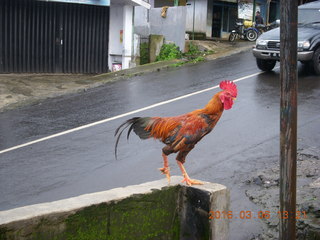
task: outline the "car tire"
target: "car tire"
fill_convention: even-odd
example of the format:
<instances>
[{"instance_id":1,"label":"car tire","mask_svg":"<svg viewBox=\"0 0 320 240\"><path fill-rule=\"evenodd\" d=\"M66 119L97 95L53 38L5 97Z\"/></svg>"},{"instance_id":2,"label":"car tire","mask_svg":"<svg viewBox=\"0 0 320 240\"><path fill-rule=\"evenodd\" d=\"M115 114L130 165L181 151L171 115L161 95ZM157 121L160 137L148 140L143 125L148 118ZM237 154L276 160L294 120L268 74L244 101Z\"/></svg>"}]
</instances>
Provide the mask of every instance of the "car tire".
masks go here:
<instances>
[{"instance_id":1,"label":"car tire","mask_svg":"<svg viewBox=\"0 0 320 240\"><path fill-rule=\"evenodd\" d=\"M256 62L259 69L263 71L272 71L276 64L276 60L268 60L260 59L256 59Z\"/></svg>"},{"instance_id":2,"label":"car tire","mask_svg":"<svg viewBox=\"0 0 320 240\"><path fill-rule=\"evenodd\" d=\"M320 47L318 47L314 53L313 56L312 63L314 70L317 75L320 75Z\"/></svg>"},{"instance_id":3,"label":"car tire","mask_svg":"<svg viewBox=\"0 0 320 240\"><path fill-rule=\"evenodd\" d=\"M231 42L235 41L236 37L236 33L232 32L231 32L229 36L229 41Z\"/></svg>"},{"instance_id":4,"label":"car tire","mask_svg":"<svg viewBox=\"0 0 320 240\"><path fill-rule=\"evenodd\" d=\"M250 41L254 41L258 38L258 34L255 30L251 29L247 31L246 34L246 38Z\"/></svg>"}]
</instances>

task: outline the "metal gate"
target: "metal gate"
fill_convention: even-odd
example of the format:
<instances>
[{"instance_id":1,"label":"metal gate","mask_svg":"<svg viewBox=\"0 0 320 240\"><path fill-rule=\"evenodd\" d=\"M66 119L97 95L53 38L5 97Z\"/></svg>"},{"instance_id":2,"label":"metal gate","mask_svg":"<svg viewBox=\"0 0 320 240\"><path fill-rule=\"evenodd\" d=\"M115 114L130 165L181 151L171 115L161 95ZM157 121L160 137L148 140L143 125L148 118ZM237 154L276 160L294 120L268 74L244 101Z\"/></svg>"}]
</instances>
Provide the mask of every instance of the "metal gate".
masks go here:
<instances>
[{"instance_id":1,"label":"metal gate","mask_svg":"<svg viewBox=\"0 0 320 240\"><path fill-rule=\"evenodd\" d=\"M108 71L108 42L109 20L109 7L105 7L89 5L49 2L43 2L31 0L0 0L0 73L23 73L27 72L38 73L45 72L80 73L100 73Z\"/></svg>"}]
</instances>

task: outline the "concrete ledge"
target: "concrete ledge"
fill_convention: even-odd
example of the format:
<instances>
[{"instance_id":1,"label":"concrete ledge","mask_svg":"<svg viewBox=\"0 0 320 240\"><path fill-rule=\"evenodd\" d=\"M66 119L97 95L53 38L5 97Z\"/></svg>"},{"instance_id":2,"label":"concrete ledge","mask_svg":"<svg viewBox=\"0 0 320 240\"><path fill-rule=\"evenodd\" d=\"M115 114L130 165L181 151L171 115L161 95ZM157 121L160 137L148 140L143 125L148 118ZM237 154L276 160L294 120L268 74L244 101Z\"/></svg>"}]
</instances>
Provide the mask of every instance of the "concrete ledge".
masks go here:
<instances>
[{"instance_id":1,"label":"concrete ledge","mask_svg":"<svg viewBox=\"0 0 320 240\"><path fill-rule=\"evenodd\" d=\"M209 220L209 211L229 211L229 193L225 186L208 182L201 186L191 187L180 185L181 177L173 176L171 184L168 185L166 179L106 191L82 195L77 197L46 203L32 205L0 212L0 240L51 239L89 239L98 240L106 239L110 240L133 239L216 239L228 239L228 219Z\"/></svg>"}]
</instances>

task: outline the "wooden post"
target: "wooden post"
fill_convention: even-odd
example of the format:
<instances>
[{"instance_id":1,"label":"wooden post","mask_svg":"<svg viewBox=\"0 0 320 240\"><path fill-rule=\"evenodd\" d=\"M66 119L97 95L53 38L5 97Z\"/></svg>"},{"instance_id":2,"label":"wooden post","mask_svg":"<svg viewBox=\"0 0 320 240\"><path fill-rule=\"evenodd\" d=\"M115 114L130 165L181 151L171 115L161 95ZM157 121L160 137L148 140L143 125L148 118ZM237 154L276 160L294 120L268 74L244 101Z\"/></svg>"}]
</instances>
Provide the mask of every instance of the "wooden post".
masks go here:
<instances>
[{"instance_id":1,"label":"wooden post","mask_svg":"<svg viewBox=\"0 0 320 240\"><path fill-rule=\"evenodd\" d=\"M280 15L281 15L280 22L281 22L280 29L280 70L281 92L280 129L280 210L279 215L280 219L279 240L289 240L296 239L296 170L297 148L297 62L297 5L298 1L294 0L281 0Z\"/></svg>"}]
</instances>

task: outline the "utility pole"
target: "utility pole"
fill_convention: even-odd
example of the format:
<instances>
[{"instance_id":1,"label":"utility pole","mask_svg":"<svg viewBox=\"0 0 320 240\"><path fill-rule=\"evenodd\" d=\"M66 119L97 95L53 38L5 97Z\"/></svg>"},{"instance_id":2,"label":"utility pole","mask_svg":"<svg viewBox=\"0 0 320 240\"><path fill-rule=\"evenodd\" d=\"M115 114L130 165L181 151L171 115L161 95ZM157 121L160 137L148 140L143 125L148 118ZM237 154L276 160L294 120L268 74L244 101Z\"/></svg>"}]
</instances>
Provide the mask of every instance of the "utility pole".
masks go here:
<instances>
[{"instance_id":1,"label":"utility pole","mask_svg":"<svg viewBox=\"0 0 320 240\"><path fill-rule=\"evenodd\" d=\"M280 219L279 240L289 240L296 239L296 179L297 139L297 82L298 78L297 71L297 14L298 0L282 0L280 8L280 79L281 84L280 123L280 210L279 215Z\"/></svg>"}]
</instances>

